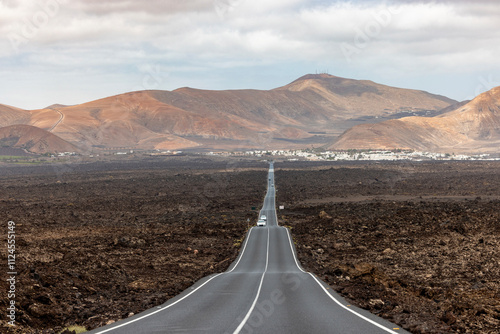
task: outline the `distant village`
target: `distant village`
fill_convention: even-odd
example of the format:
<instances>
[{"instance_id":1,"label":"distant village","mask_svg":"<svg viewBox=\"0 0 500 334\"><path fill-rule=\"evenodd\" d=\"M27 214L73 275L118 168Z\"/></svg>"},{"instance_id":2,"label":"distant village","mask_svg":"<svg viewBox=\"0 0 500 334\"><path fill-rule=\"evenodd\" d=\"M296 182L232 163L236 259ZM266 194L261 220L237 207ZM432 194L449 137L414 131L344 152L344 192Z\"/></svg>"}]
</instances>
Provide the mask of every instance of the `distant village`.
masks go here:
<instances>
[{"instance_id":1,"label":"distant village","mask_svg":"<svg viewBox=\"0 0 500 334\"><path fill-rule=\"evenodd\" d=\"M358 150L336 151L324 151L320 149L305 149L301 150L260 150L238 151L229 152L225 151L201 153L205 155L229 157L255 157L259 158L274 157L282 157L289 161L392 161L407 160L418 161L472 161L479 160L500 161L500 154L484 154L470 155L450 153L441 153L425 152L406 150ZM141 152L150 156L176 156L187 155L182 151L163 151L157 150L153 152ZM64 157L79 156L74 152L64 152L57 154L57 157ZM121 151L112 153L112 155L130 155L136 152L132 150L127 151ZM94 158L94 155L89 155L90 158ZM190 155L199 153L191 152ZM99 157L98 153L95 157Z\"/></svg>"},{"instance_id":2,"label":"distant village","mask_svg":"<svg viewBox=\"0 0 500 334\"><path fill-rule=\"evenodd\" d=\"M446 160L500 160L500 156L494 156L489 154L469 155L449 153L438 153L403 150L386 151L382 150L358 150L336 151L320 151L313 149L306 149L304 150L258 150L239 152L211 152L207 155L230 156L253 156L257 157L276 156L288 157L288 161L306 160L313 161L386 161L408 160L419 161Z\"/></svg>"}]
</instances>

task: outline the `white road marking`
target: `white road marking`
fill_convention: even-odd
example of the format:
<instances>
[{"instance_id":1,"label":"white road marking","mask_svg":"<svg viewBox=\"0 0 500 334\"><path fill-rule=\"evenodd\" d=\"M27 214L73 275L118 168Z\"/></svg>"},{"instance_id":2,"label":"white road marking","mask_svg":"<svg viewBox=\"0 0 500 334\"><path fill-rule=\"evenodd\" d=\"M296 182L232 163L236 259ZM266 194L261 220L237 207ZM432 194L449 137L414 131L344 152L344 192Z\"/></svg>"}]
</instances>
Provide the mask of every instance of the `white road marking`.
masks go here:
<instances>
[{"instance_id":1,"label":"white road marking","mask_svg":"<svg viewBox=\"0 0 500 334\"><path fill-rule=\"evenodd\" d=\"M233 333L234 334L238 334L244 326L249 318L255 307L259 297L263 283L264 277L266 273L268 268L269 250L269 229L267 229L268 234L267 239L267 247L266 260L266 264L265 269L262 275L259 287L255 298L248 312L240 324Z\"/></svg>"},{"instance_id":2,"label":"white road marking","mask_svg":"<svg viewBox=\"0 0 500 334\"><path fill-rule=\"evenodd\" d=\"M185 299L205 285L212 280L217 277L225 273L219 273L213 277L208 280L197 288L185 296L173 303L148 314L126 322L114 327L98 332L94 333L97 334L106 333L125 326L135 322L143 319L157 313L165 310Z\"/></svg>"},{"instance_id":3,"label":"white road marking","mask_svg":"<svg viewBox=\"0 0 500 334\"><path fill-rule=\"evenodd\" d=\"M285 227L283 227L287 232L288 237L291 250L291 252L295 261L297 268L304 273L308 273L307 272L303 270L299 264L297 259L292 245L292 241L290 235L289 229Z\"/></svg>"},{"instance_id":4,"label":"white road marking","mask_svg":"<svg viewBox=\"0 0 500 334\"><path fill-rule=\"evenodd\" d=\"M246 238L244 246L236 263L231 270L223 273L220 273L211 278L194 290L182 298L173 303L168 305L153 312L149 313L145 315L113 327L96 333L97 334L106 333L125 326L150 316L167 309L173 306L181 301L185 299L198 290L206 284L215 278L221 275L233 272L236 268L243 257L244 254L253 229L253 227L248 234L247 238ZM267 271L269 251L269 229L268 232L267 252L266 257L266 271ZM259 295L260 293L265 272L262 276L258 292ZM256 300L252 306L251 311L255 306ZM245 318L244 323L248 319L249 315Z\"/></svg>"},{"instance_id":5,"label":"white road marking","mask_svg":"<svg viewBox=\"0 0 500 334\"><path fill-rule=\"evenodd\" d=\"M312 273L304 271L299 264L294 251L291 238L289 228L283 227L287 232L290 248L297 267L301 271L310 275L320 286L327 295L336 303L343 308L354 314L364 320L390 333L397 334L397 333L360 314L353 310L348 308L339 301L332 295L328 291Z\"/></svg>"},{"instance_id":6,"label":"white road marking","mask_svg":"<svg viewBox=\"0 0 500 334\"><path fill-rule=\"evenodd\" d=\"M253 228L251 228L249 233L248 234L247 238L246 238L244 247L236 263L233 268L229 271L226 272L229 273L230 273L235 270L235 269L239 263L243 256L246 249L247 243L248 245L248 241L250 238L250 236L253 230Z\"/></svg>"},{"instance_id":7,"label":"white road marking","mask_svg":"<svg viewBox=\"0 0 500 334\"><path fill-rule=\"evenodd\" d=\"M344 305L328 292L323 285L312 273L308 273L320 286L323 290L333 301L346 310L350 312L364 320L376 326L389 333L397 334L399 334L394 331L385 327L382 325L364 316L349 308Z\"/></svg>"},{"instance_id":8,"label":"white road marking","mask_svg":"<svg viewBox=\"0 0 500 334\"><path fill-rule=\"evenodd\" d=\"M106 333L133 323L170 308L193 294L212 280L220 276L231 272L235 270L244 254L253 228L249 232L245 242L245 244L237 262L231 270L226 272L217 274L183 297L173 303L142 316L105 330L104 330L95 333L98 334ZM302 272L310 275L314 279L327 295L329 297L338 305L362 319L376 326L389 333L398 334L398 333L383 326L345 306L332 295L327 290L323 285L312 273L304 271L299 264L294 251L290 232L288 228L283 227L287 232L289 241L289 245L295 262L298 269ZM257 303L262 287L264 278L268 268L269 252L269 229L267 229L268 234L267 239L267 244L266 263L265 270L262 275L259 287L255 298L250 309L243 320L233 334L238 334L247 322ZM272 196L273 199L274 209L276 220L276 225L278 225L278 219L275 204L275 196Z\"/></svg>"},{"instance_id":9,"label":"white road marking","mask_svg":"<svg viewBox=\"0 0 500 334\"><path fill-rule=\"evenodd\" d=\"M233 268L229 271L217 274L211 278L194 290L185 296L173 303L145 315L129 321L127 321L121 324L105 330L94 333L97 334L106 333L125 326L135 322L143 319L160 312L165 310L173 306L188 297L215 278L219 276L224 274L231 273L237 266L242 258L251 235L253 228L252 228L249 233L245 241L244 247L236 263ZM266 267L267 269L267 262Z\"/></svg>"}]
</instances>

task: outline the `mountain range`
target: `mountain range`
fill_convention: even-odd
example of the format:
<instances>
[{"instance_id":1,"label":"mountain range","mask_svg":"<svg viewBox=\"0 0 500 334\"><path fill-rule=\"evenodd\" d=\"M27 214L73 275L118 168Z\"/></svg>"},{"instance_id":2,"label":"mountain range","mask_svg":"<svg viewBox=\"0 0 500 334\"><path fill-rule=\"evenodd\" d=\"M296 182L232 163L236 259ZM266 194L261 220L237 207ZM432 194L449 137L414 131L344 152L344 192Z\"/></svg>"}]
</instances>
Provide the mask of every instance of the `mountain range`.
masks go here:
<instances>
[{"instance_id":1,"label":"mountain range","mask_svg":"<svg viewBox=\"0 0 500 334\"><path fill-rule=\"evenodd\" d=\"M234 90L216 91L182 88L172 91L138 91L105 98L73 106L55 105L37 110L25 110L0 104L0 126L25 125L34 127L58 137L61 141L56 145L33 145L33 129L25 127L3 130L3 136L9 135L18 141L3 139L2 143L15 143L15 147L22 147L37 153L60 151L65 143L64 149L71 147L78 152L92 152L117 149L172 150L180 149L221 150L318 147L331 145L342 133L356 125L377 123L410 115L422 115L426 118L439 114L440 110L456 103L453 99L417 90L396 88L375 83L371 81L348 79L326 74L309 75L302 77L285 86L270 90Z\"/></svg>"},{"instance_id":2,"label":"mountain range","mask_svg":"<svg viewBox=\"0 0 500 334\"><path fill-rule=\"evenodd\" d=\"M498 153L500 141L500 86L478 96L473 100L459 103L446 97L416 90L396 88L375 83L371 81L348 79L326 74L311 74L302 77L285 86L270 90L233 90L217 91L182 88L172 91L153 90L132 92L72 106L54 105L38 110L25 110L0 104L0 146L5 147L18 147L34 153L75 151L85 153L124 149L161 150L193 149L198 150L279 149L317 147L339 150L354 149L410 149L423 151L450 152Z\"/></svg>"},{"instance_id":3,"label":"mountain range","mask_svg":"<svg viewBox=\"0 0 500 334\"><path fill-rule=\"evenodd\" d=\"M356 126L348 130L336 140L329 148L334 149L393 149L398 148L449 153L455 152L466 153L500 153L500 87L497 87L478 96L468 103L460 104L448 111L434 117L409 117L381 122L376 124L365 124Z\"/></svg>"}]
</instances>

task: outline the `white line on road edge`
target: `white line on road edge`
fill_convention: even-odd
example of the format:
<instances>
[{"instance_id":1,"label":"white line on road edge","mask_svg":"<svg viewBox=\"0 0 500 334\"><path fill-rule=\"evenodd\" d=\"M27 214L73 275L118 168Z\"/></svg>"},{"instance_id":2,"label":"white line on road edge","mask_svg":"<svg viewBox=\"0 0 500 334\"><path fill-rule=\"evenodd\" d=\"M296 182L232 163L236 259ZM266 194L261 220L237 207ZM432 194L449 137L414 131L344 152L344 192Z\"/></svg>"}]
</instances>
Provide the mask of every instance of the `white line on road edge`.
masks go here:
<instances>
[{"instance_id":1,"label":"white line on road edge","mask_svg":"<svg viewBox=\"0 0 500 334\"><path fill-rule=\"evenodd\" d=\"M327 295L336 303L343 308L359 317L368 322L390 333L397 334L399 334L398 333L385 327L382 325L366 317L347 307L340 302L333 296L329 293L321 283L313 274L309 272L308 274L316 281Z\"/></svg>"},{"instance_id":2,"label":"white line on road edge","mask_svg":"<svg viewBox=\"0 0 500 334\"><path fill-rule=\"evenodd\" d=\"M300 266L295 255L295 253L293 250L292 243L289 230L285 228L287 232L289 240L291 250L296 264L299 270L310 275L320 286L323 290L332 300L343 308L354 314L359 317L368 322L390 333L397 334L399 334L387 328L368 318L347 307L344 305L328 292L325 288L313 274L309 272L304 271Z\"/></svg>"},{"instance_id":3,"label":"white line on road edge","mask_svg":"<svg viewBox=\"0 0 500 334\"><path fill-rule=\"evenodd\" d=\"M251 307L246 315L240 324L233 333L234 334L239 334L239 333L246 323L254 309L260 295L261 290L263 283L264 277L266 273L268 268L269 248L269 229L267 229L268 234L267 239L267 245L266 262L266 266L261 278L260 284L255 298Z\"/></svg>"},{"instance_id":4,"label":"white line on road edge","mask_svg":"<svg viewBox=\"0 0 500 334\"><path fill-rule=\"evenodd\" d=\"M391 330L366 317L360 314L353 310L348 308L340 302L325 289L325 288L313 274L309 272L304 271L299 264L297 259L293 248L292 241L289 229L284 227L283 227L287 232L289 243L293 257L297 266L299 270L310 275L320 286L323 290L332 300L343 308L356 315L357 316L370 323L390 333L397 334L399 334L398 333Z\"/></svg>"},{"instance_id":5,"label":"white line on road edge","mask_svg":"<svg viewBox=\"0 0 500 334\"><path fill-rule=\"evenodd\" d=\"M242 258L247 246L250 235L253 229L253 227L248 234L247 238L246 238L244 247L240 255L238 260L233 268L229 271L217 274L208 280L197 288L175 302L145 315L132 320L126 322L111 328L95 333L96 334L106 333L125 326L137 321L141 320L145 318L167 309L173 306L181 301L185 299L205 285L215 278L219 276L227 273L231 273L237 266ZM267 262L266 264L266 270L267 268Z\"/></svg>"},{"instance_id":6,"label":"white line on road edge","mask_svg":"<svg viewBox=\"0 0 500 334\"><path fill-rule=\"evenodd\" d=\"M307 272L303 270L299 264L294 251L292 244L292 242L289 229L285 227L283 227L287 232L288 237L291 250L292 254L296 264L297 268L304 273L308 273Z\"/></svg>"},{"instance_id":7,"label":"white line on road edge","mask_svg":"<svg viewBox=\"0 0 500 334\"><path fill-rule=\"evenodd\" d=\"M353 310L348 308L332 296L318 280L312 273L304 271L299 264L294 251L293 249L292 242L290 234L290 232L286 227L282 227L286 229L288 235L290 247L296 264L299 270L310 275L320 286L324 291L332 300L343 308L354 314L359 317L386 331L390 333L397 334L399 334L387 328L368 318L358 313Z\"/></svg>"},{"instance_id":8,"label":"white line on road edge","mask_svg":"<svg viewBox=\"0 0 500 334\"><path fill-rule=\"evenodd\" d=\"M175 302L162 308L155 311L147 314L138 318L132 320L111 328L98 332L94 334L99 334L108 332L130 324L137 321L141 320L152 315L165 310L178 303L188 297L202 287L215 278L225 273L219 273L213 277L208 280L197 288Z\"/></svg>"},{"instance_id":9,"label":"white line on road edge","mask_svg":"<svg viewBox=\"0 0 500 334\"><path fill-rule=\"evenodd\" d=\"M251 228L245 241L245 244L236 263L233 268L229 271L227 271L227 273L231 273L236 268L240 261L243 256L246 249L247 243L248 245L248 241L250 238L250 236L253 230L253 228Z\"/></svg>"}]
</instances>

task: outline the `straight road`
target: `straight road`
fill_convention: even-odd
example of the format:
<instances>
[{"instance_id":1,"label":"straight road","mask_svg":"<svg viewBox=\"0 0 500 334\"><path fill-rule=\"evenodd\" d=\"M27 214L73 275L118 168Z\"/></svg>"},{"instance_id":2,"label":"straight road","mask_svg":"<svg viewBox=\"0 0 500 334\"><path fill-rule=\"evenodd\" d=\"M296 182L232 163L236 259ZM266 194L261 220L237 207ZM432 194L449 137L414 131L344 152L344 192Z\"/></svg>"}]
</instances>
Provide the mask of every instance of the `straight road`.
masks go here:
<instances>
[{"instance_id":1,"label":"straight road","mask_svg":"<svg viewBox=\"0 0 500 334\"><path fill-rule=\"evenodd\" d=\"M298 262L289 230L278 225L275 206L274 167L271 163L268 176L268 188L260 214L267 215L267 227L253 227L248 233L239 256L226 272L205 277L190 288L162 305L116 323L91 331L92 334L111 333L137 334L142 333L272 333L336 333L349 334L408 333L395 325L368 312L352 306L339 296L327 285L312 274L303 270Z\"/></svg>"}]
</instances>

